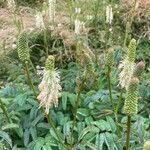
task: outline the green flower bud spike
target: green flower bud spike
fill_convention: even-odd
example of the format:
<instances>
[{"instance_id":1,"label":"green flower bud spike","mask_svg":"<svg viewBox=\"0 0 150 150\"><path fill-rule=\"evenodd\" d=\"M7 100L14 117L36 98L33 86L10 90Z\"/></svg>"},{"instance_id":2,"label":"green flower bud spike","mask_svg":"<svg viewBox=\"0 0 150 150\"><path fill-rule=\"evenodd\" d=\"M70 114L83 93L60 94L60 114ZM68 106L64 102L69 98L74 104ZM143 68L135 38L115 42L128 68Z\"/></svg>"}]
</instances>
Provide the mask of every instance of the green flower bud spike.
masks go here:
<instances>
[{"instance_id":1,"label":"green flower bud spike","mask_svg":"<svg viewBox=\"0 0 150 150\"><path fill-rule=\"evenodd\" d=\"M55 64L55 60L54 56L50 55L49 55L45 63L45 66L46 70L54 70Z\"/></svg>"},{"instance_id":2,"label":"green flower bud spike","mask_svg":"<svg viewBox=\"0 0 150 150\"><path fill-rule=\"evenodd\" d=\"M18 50L18 55L20 60L24 63L28 62L30 59L29 49L28 44L27 34L24 32L23 32L19 35L17 44Z\"/></svg>"},{"instance_id":3,"label":"green flower bud spike","mask_svg":"<svg viewBox=\"0 0 150 150\"><path fill-rule=\"evenodd\" d=\"M129 84L129 86L127 90L127 93L124 106L124 113L128 115L129 116L134 115L132 114L137 114L138 98L138 89L139 79L135 77L133 78L132 78Z\"/></svg>"},{"instance_id":4,"label":"green flower bud spike","mask_svg":"<svg viewBox=\"0 0 150 150\"><path fill-rule=\"evenodd\" d=\"M140 77L145 67L145 62L144 61L140 61L135 67L133 74L134 77Z\"/></svg>"},{"instance_id":5,"label":"green flower bud spike","mask_svg":"<svg viewBox=\"0 0 150 150\"><path fill-rule=\"evenodd\" d=\"M106 65L110 67L111 68L113 64L113 59L114 49L113 48L109 48L107 52L106 61Z\"/></svg>"},{"instance_id":6,"label":"green flower bud spike","mask_svg":"<svg viewBox=\"0 0 150 150\"><path fill-rule=\"evenodd\" d=\"M134 62L135 61L136 47L136 41L137 40L133 39L130 41L130 43L128 48L127 57L130 62Z\"/></svg>"}]
</instances>

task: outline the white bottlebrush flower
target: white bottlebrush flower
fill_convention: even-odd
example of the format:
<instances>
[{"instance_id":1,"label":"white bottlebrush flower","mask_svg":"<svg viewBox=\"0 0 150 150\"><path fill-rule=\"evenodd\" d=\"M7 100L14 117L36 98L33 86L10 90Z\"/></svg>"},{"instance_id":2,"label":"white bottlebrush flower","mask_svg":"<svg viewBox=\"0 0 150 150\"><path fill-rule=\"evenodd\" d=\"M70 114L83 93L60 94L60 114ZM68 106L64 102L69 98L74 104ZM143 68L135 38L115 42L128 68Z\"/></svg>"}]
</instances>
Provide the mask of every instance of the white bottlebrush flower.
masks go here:
<instances>
[{"instance_id":1,"label":"white bottlebrush flower","mask_svg":"<svg viewBox=\"0 0 150 150\"><path fill-rule=\"evenodd\" d=\"M87 20L90 20L94 17L92 15L88 15L86 16Z\"/></svg>"},{"instance_id":2,"label":"white bottlebrush flower","mask_svg":"<svg viewBox=\"0 0 150 150\"><path fill-rule=\"evenodd\" d=\"M7 0L7 6L10 11L14 12L16 8L16 5L14 0Z\"/></svg>"},{"instance_id":3,"label":"white bottlebrush flower","mask_svg":"<svg viewBox=\"0 0 150 150\"><path fill-rule=\"evenodd\" d=\"M40 102L40 107L44 107L45 109L45 113L47 114L49 113L49 109L53 107L57 107L58 105L58 99L60 96L61 95L60 90L61 92L60 79L59 72L55 70L50 70L44 69L43 72L44 72L42 81L41 82L39 85L40 94L39 94L37 98Z\"/></svg>"},{"instance_id":4,"label":"white bottlebrush flower","mask_svg":"<svg viewBox=\"0 0 150 150\"><path fill-rule=\"evenodd\" d=\"M80 19L75 19L75 34L77 35L81 35L84 30L85 30L85 23L84 22L79 20Z\"/></svg>"},{"instance_id":5,"label":"white bottlebrush flower","mask_svg":"<svg viewBox=\"0 0 150 150\"><path fill-rule=\"evenodd\" d=\"M80 14L81 12L81 8L75 8L75 12L76 14Z\"/></svg>"},{"instance_id":6,"label":"white bottlebrush flower","mask_svg":"<svg viewBox=\"0 0 150 150\"><path fill-rule=\"evenodd\" d=\"M50 22L54 22L55 14L56 0L48 0L48 4L49 14L49 18Z\"/></svg>"},{"instance_id":7,"label":"white bottlebrush flower","mask_svg":"<svg viewBox=\"0 0 150 150\"><path fill-rule=\"evenodd\" d=\"M113 15L112 6L110 5L109 4L106 8L106 23L112 24L113 19Z\"/></svg>"},{"instance_id":8,"label":"white bottlebrush flower","mask_svg":"<svg viewBox=\"0 0 150 150\"><path fill-rule=\"evenodd\" d=\"M45 29L45 26L42 13L41 12L37 12L36 17L35 15L36 23L36 27L40 29Z\"/></svg>"},{"instance_id":9,"label":"white bottlebrush flower","mask_svg":"<svg viewBox=\"0 0 150 150\"><path fill-rule=\"evenodd\" d=\"M124 59L126 60L123 60L119 66L119 69L121 69L121 71L119 75L119 83L121 86L123 88L127 89L130 81L132 77L135 66L135 63L128 60L129 59Z\"/></svg>"},{"instance_id":10,"label":"white bottlebrush flower","mask_svg":"<svg viewBox=\"0 0 150 150\"><path fill-rule=\"evenodd\" d=\"M125 58L119 66L119 67L121 70L120 74L119 75L119 83L123 89L125 87L126 89L126 91L129 85L129 83L133 75L135 67L135 62L134 64L135 59L136 49L136 41L137 40L133 39L130 41L130 45L129 43L127 54Z\"/></svg>"}]
</instances>

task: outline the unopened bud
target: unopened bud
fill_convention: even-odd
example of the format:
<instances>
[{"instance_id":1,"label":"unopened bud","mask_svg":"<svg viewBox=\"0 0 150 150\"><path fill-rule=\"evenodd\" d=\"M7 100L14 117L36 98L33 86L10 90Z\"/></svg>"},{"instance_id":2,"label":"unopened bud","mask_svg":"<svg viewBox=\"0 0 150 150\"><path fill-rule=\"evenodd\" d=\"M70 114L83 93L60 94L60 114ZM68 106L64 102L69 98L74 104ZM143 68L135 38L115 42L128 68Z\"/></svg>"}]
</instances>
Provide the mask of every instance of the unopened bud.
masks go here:
<instances>
[{"instance_id":1,"label":"unopened bud","mask_svg":"<svg viewBox=\"0 0 150 150\"><path fill-rule=\"evenodd\" d=\"M140 77L145 67L145 62L144 61L140 61L135 67L133 74L134 77Z\"/></svg>"},{"instance_id":2,"label":"unopened bud","mask_svg":"<svg viewBox=\"0 0 150 150\"><path fill-rule=\"evenodd\" d=\"M128 59L130 62L134 62L135 58L136 50L136 40L134 39L133 38L130 42L128 49L127 55Z\"/></svg>"},{"instance_id":3,"label":"unopened bud","mask_svg":"<svg viewBox=\"0 0 150 150\"><path fill-rule=\"evenodd\" d=\"M20 34L18 40L17 45L18 51L18 55L20 60L25 63L27 61L29 61L30 57L28 43L27 34L24 32Z\"/></svg>"},{"instance_id":4,"label":"unopened bud","mask_svg":"<svg viewBox=\"0 0 150 150\"><path fill-rule=\"evenodd\" d=\"M110 67L112 67L113 63L113 59L114 49L113 48L109 48L107 53L106 60L106 65Z\"/></svg>"},{"instance_id":5,"label":"unopened bud","mask_svg":"<svg viewBox=\"0 0 150 150\"><path fill-rule=\"evenodd\" d=\"M130 115L137 114L138 106L138 89L139 79L134 77L134 78L131 79L129 84L129 88L128 86L125 102L124 107L124 113L128 115Z\"/></svg>"},{"instance_id":6,"label":"unopened bud","mask_svg":"<svg viewBox=\"0 0 150 150\"><path fill-rule=\"evenodd\" d=\"M55 60L54 56L50 55L49 55L45 63L45 66L46 70L54 70L54 66Z\"/></svg>"}]
</instances>

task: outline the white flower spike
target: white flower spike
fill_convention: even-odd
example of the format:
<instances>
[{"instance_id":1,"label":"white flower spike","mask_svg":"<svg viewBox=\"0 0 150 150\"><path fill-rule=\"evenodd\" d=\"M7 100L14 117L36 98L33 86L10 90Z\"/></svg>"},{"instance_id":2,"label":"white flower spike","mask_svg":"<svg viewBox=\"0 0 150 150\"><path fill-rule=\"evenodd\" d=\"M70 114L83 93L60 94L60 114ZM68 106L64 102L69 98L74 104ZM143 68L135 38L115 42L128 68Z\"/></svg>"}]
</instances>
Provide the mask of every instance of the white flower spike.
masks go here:
<instances>
[{"instance_id":1,"label":"white flower spike","mask_svg":"<svg viewBox=\"0 0 150 150\"><path fill-rule=\"evenodd\" d=\"M61 89L60 83L60 79L59 72L54 69L54 57L50 55L47 60L46 63L44 71L43 78L40 84L39 85L40 94L39 94L37 98L40 102L40 107L44 107L45 109L45 113L47 114L49 113L49 109L54 107L58 107L58 98L59 98L61 94L60 92L62 88Z\"/></svg>"}]
</instances>

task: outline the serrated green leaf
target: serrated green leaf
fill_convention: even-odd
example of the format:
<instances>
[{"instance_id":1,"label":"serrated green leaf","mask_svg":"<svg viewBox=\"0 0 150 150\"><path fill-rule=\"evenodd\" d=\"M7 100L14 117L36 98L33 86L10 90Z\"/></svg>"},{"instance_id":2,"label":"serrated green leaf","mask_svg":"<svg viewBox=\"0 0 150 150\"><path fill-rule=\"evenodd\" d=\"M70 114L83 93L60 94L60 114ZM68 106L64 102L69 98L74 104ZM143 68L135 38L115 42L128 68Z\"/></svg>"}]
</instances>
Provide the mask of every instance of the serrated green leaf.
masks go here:
<instances>
[{"instance_id":1,"label":"serrated green leaf","mask_svg":"<svg viewBox=\"0 0 150 150\"><path fill-rule=\"evenodd\" d=\"M30 133L29 129L25 129L24 136L24 145L27 146L29 142Z\"/></svg>"},{"instance_id":2,"label":"serrated green leaf","mask_svg":"<svg viewBox=\"0 0 150 150\"><path fill-rule=\"evenodd\" d=\"M88 147L92 150L97 150L97 148L95 144L91 143L87 143L86 146L87 147Z\"/></svg>"},{"instance_id":3,"label":"serrated green leaf","mask_svg":"<svg viewBox=\"0 0 150 150\"><path fill-rule=\"evenodd\" d=\"M17 110L19 111L30 110L32 107L32 105L28 104L24 104L24 105L18 108Z\"/></svg>"},{"instance_id":4,"label":"serrated green leaf","mask_svg":"<svg viewBox=\"0 0 150 150\"><path fill-rule=\"evenodd\" d=\"M106 117L107 123L108 121L111 128L111 131L114 133L116 130L116 125L113 119L109 116Z\"/></svg>"},{"instance_id":5,"label":"serrated green leaf","mask_svg":"<svg viewBox=\"0 0 150 150\"><path fill-rule=\"evenodd\" d=\"M47 123L42 122L37 124L37 128L50 129L50 125Z\"/></svg>"},{"instance_id":6,"label":"serrated green leaf","mask_svg":"<svg viewBox=\"0 0 150 150\"><path fill-rule=\"evenodd\" d=\"M77 110L77 114L79 114L84 117L89 116L89 110L85 108L80 108Z\"/></svg>"},{"instance_id":7,"label":"serrated green leaf","mask_svg":"<svg viewBox=\"0 0 150 150\"><path fill-rule=\"evenodd\" d=\"M70 130L71 126L70 122L66 122L68 123L64 124L63 129L63 133L65 137L69 135L70 134Z\"/></svg>"},{"instance_id":8,"label":"serrated green leaf","mask_svg":"<svg viewBox=\"0 0 150 150\"><path fill-rule=\"evenodd\" d=\"M43 119L43 114L41 114L35 118L32 122L32 124L31 122L32 126L35 126L39 121Z\"/></svg>"},{"instance_id":9,"label":"serrated green leaf","mask_svg":"<svg viewBox=\"0 0 150 150\"><path fill-rule=\"evenodd\" d=\"M91 122L93 122L93 118L90 116L88 117L86 117L85 120L86 125L91 125Z\"/></svg>"},{"instance_id":10,"label":"serrated green leaf","mask_svg":"<svg viewBox=\"0 0 150 150\"><path fill-rule=\"evenodd\" d=\"M98 120L100 121L95 121L90 124L92 124L97 126L101 131L106 131L104 130L108 131L111 131L111 127L110 127L109 123L104 120Z\"/></svg>"},{"instance_id":11,"label":"serrated green leaf","mask_svg":"<svg viewBox=\"0 0 150 150\"><path fill-rule=\"evenodd\" d=\"M6 124L5 126L2 126L2 130L14 129L19 128L19 125L14 123L8 123L10 124Z\"/></svg>"},{"instance_id":12,"label":"serrated green leaf","mask_svg":"<svg viewBox=\"0 0 150 150\"><path fill-rule=\"evenodd\" d=\"M96 133L92 132L91 132L87 133L82 139L82 142L88 143L94 140L92 139L95 139L96 135ZM85 145L86 145L86 144L85 143Z\"/></svg>"},{"instance_id":13,"label":"serrated green leaf","mask_svg":"<svg viewBox=\"0 0 150 150\"><path fill-rule=\"evenodd\" d=\"M54 139L56 138L54 138L50 135L49 135L45 137L45 143L48 143L52 146L57 146L57 141Z\"/></svg>"},{"instance_id":14,"label":"serrated green leaf","mask_svg":"<svg viewBox=\"0 0 150 150\"><path fill-rule=\"evenodd\" d=\"M37 139L34 147L33 150L42 150L40 149L44 146L45 140L45 139L40 137L40 138Z\"/></svg>"},{"instance_id":15,"label":"serrated green leaf","mask_svg":"<svg viewBox=\"0 0 150 150\"><path fill-rule=\"evenodd\" d=\"M42 150L52 150L50 143L46 143L43 147Z\"/></svg>"},{"instance_id":16,"label":"serrated green leaf","mask_svg":"<svg viewBox=\"0 0 150 150\"><path fill-rule=\"evenodd\" d=\"M8 133L3 131L0 131L0 137L4 139L10 146L12 149L12 141Z\"/></svg>"},{"instance_id":17,"label":"serrated green leaf","mask_svg":"<svg viewBox=\"0 0 150 150\"><path fill-rule=\"evenodd\" d=\"M32 137L33 140L36 140L37 138L37 131L35 127L31 127L30 129L30 133Z\"/></svg>"},{"instance_id":18,"label":"serrated green leaf","mask_svg":"<svg viewBox=\"0 0 150 150\"><path fill-rule=\"evenodd\" d=\"M79 135L85 127L85 122L78 122L77 125L77 131Z\"/></svg>"},{"instance_id":19,"label":"serrated green leaf","mask_svg":"<svg viewBox=\"0 0 150 150\"><path fill-rule=\"evenodd\" d=\"M106 132L105 135L105 142L107 146L108 150L114 150L114 145L115 145L112 134L108 132Z\"/></svg>"},{"instance_id":20,"label":"serrated green leaf","mask_svg":"<svg viewBox=\"0 0 150 150\"><path fill-rule=\"evenodd\" d=\"M37 111L38 110L37 107L32 107L32 109L30 111L30 120L34 119L36 115L35 114Z\"/></svg>"},{"instance_id":21,"label":"serrated green leaf","mask_svg":"<svg viewBox=\"0 0 150 150\"><path fill-rule=\"evenodd\" d=\"M99 140L100 138L98 150L103 150L103 145L105 141L105 135L106 134L102 133L101 132L100 136Z\"/></svg>"},{"instance_id":22,"label":"serrated green leaf","mask_svg":"<svg viewBox=\"0 0 150 150\"><path fill-rule=\"evenodd\" d=\"M89 126L85 128L80 134L78 138L78 141L81 141L82 139L88 132L97 133L100 131L99 128L98 128L94 126Z\"/></svg>"},{"instance_id":23,"label":"serrated green leaf","mask_svg":"<svg viewBox=\"0 0 150 150\"><path fill-rule=\"evenodd\" d=\"M27 97L27 95L25 94L21 94L17 96L14 101L18 103L17 104L20 106L23 106L25 104Z\"/></svg>"},{"instance_id":24,"label":"serrated green leaf","mask_svg":"<svg viewBox=\"0 0 150 150\"><path fill-rule=\"evenodd\" d=\"M67 104L67 100L68 92L63 92L62 95L62 106L63 110L66 110Z\"/></svg>"},{"instance_id":25,"label":"serrated green leaf","mask_svg":"<svg viewBox=\"0 0 150 150\"><path fill-rule=\"evenodd\" d=\"M16 132L21 139L23 136L23 130L20 126L20 128L15 129Z\"/></svg>"},{"instance_id":26,"label":"serrated green leaf","mask_svg":"<svg viewBox=\"0 0 150 150\"><path fill-rule=\"evenodd\" d=\"M68 99L73 107L75 107L76 95L71 93L68 93Z\"/></svg>"}]
</instances>

